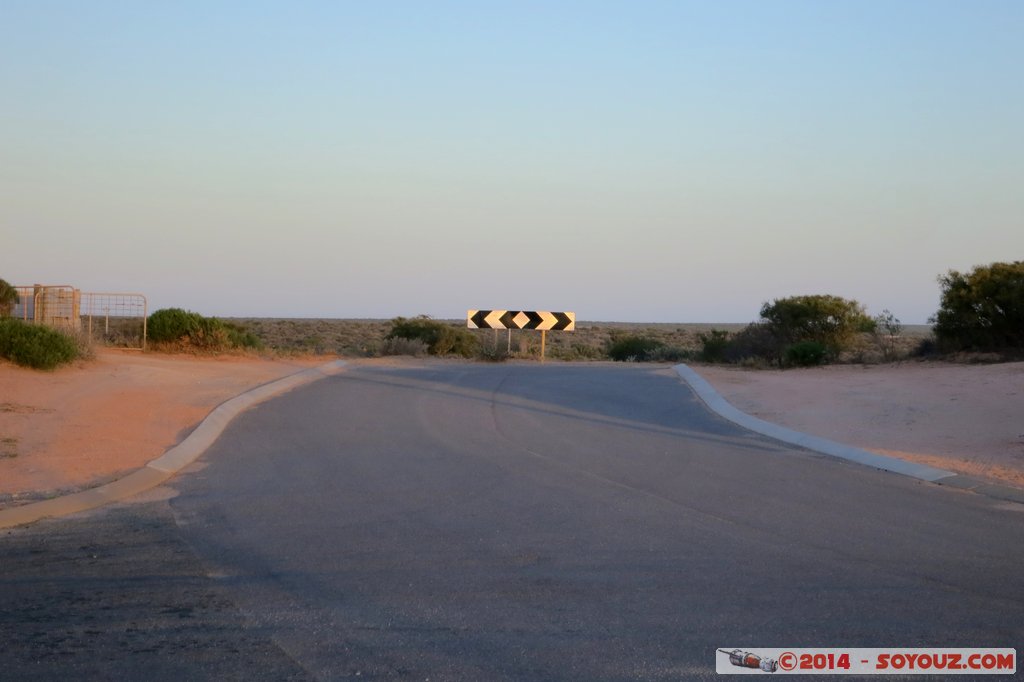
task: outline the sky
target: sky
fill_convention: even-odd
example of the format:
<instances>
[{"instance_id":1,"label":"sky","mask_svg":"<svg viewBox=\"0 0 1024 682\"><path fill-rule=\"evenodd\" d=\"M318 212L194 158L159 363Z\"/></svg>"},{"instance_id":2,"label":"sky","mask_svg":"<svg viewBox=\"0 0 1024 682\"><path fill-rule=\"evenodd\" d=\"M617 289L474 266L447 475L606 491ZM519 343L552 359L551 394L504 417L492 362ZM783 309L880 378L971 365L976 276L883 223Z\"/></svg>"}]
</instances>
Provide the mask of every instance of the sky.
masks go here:
<instances>
[{"instance_id":1,"label":"sky","mask_svg":"<svg viewBox=\"0 0 1024 682\"><path fill-rule=\"evenodd\" d=\"M142 292L151 309L178 307L218 316L373 318L419 315L460 319L469 308L573 311L580 320L651 322L750 322L765 301L802 294L829 294L857 300L874 316L887 309L906 324L923 324L939 307L938 275L991 262L1024 260L1024 8L1018 0L600 1L170 2L0 0L0 277L13 284L70 284L89 292Z\"/></svg>"}]
</instances>

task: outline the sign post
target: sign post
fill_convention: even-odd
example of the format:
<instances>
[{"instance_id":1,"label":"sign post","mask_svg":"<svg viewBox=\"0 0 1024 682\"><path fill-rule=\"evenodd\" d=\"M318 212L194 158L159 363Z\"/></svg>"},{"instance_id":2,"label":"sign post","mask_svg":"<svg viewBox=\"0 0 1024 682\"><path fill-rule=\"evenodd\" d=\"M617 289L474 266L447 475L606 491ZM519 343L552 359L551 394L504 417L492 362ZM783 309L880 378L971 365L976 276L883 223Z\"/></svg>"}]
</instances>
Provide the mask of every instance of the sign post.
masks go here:
<instances>
[{"instance_id":1,"label":"sign post","mask_svg":"<svg viewBox=\"0 0 1024 682\"><path fill-rule=\"evenodd\" d=\"M508 343L510 348L511 329L533 329L541 331L541 362L545 360L546 334L547 330L564 331L575 331L575 312L525 311L494 310L467 310L467 326L471 329L509 329Z\"/></svg>"}]
</instances>

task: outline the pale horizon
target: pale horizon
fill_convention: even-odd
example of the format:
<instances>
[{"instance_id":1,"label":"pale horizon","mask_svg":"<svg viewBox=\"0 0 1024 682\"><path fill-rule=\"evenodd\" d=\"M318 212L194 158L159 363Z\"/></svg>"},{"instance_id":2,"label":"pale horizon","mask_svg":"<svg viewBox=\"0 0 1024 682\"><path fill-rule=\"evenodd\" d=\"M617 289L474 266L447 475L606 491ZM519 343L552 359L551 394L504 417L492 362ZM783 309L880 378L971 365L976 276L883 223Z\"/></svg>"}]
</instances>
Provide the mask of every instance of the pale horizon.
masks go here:
<instances>
[{"instance_id":1,"label":"pale horizon","mask_svg":"<svg viewBox=\"0 0 1024 682\"><path fill-rule=\"evenodd\" d=\"M899 3L752 2L540 3L502 7L477 2L387 3L311 2L288 6L197 3L9 3L0 10L0 277L14 285L71 284L87 292L128 291L146 294L151 310L175 306L215 316L375 319L420 315L459 320L471 308L574 311L580 321L745 323L756 320L762 303L791 295L830 294L858 300L872 317L888 309L905 324L925 324L939 307L939 275L994 262L1024 260L1024 40L1024 4L1006 1L979 3L911 0Z\"/></svg>"}]
</instances>

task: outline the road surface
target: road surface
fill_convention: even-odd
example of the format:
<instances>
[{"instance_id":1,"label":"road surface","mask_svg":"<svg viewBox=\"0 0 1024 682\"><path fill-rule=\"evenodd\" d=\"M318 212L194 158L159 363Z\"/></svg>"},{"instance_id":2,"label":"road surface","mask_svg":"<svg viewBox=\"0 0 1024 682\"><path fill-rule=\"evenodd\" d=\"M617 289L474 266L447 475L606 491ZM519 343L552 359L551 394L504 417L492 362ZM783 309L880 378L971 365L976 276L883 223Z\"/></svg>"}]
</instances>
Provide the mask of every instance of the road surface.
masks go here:
<instances>
[{"instance_id":1,"label":"road surface","mask_svg":"<svg viewBox=\"0 0 1024 682\"><path fill-rule=\"evenodd\" d=\"M662 680L713 679L717 647L1018 647L1024 638L1024 522L1020 507L784 446L736 427L707 411L671 369L637 365L575 364L435 364L357 367L259 406L238 418L198 464L172 482L173 495L0 535L0 634L9 645L1 657L6 670L22 679L127 674L158 679Z\"/></svg>"}]
</instances>

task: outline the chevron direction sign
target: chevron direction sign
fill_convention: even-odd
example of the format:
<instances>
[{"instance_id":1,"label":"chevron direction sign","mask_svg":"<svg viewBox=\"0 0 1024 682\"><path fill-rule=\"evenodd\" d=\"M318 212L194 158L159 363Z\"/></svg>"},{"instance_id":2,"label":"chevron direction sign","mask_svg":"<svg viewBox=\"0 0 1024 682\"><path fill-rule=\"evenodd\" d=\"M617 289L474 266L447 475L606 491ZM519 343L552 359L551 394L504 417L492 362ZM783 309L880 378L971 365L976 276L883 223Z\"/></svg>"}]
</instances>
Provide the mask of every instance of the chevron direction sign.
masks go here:
<instances>
[{"instance_id":1,"label":"chevron direction sign","mask_svg":"<svg viewBox=\"0 0 1024 682\"><path fill-rule=\"evenodd\" d=\"M575 331L575 312L523 311L497 310L469 310L467 314L468 328L493 329L529 329L545 331L549 330L562 331Z\"/></svg>"}]
</instances>

